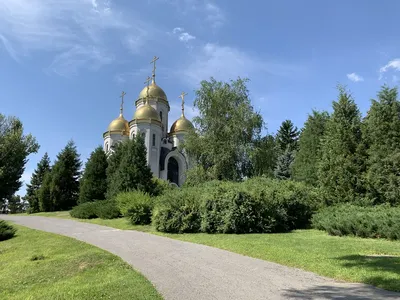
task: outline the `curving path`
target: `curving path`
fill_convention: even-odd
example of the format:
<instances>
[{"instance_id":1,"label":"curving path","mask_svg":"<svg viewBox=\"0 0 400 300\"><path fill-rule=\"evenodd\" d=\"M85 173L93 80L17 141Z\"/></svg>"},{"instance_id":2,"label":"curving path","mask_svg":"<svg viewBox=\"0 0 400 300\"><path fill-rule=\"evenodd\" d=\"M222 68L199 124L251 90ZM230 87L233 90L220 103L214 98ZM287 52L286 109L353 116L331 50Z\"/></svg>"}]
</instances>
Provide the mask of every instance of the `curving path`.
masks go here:
<instances>
[{"instance_id":1,"label":"curving path","mask_svg":"<svg viewBox=\"0 0 400 300\"><path fill-rule=\"evenodd\" d=\"M207 300L216 299L220 300L297 299L348 299L352 300L371 299L400 299L400 293L389 292L362 284L354 284L337 282L308 272L206 246L180 241L136 231L126 231L88 223L84 223L71 220L32 216L12 216L0 215L0 219L9 220L21 225L36 229L72 237L104 249L121 257L149 279L167 300Z\"/></svg>"}]
</instances>

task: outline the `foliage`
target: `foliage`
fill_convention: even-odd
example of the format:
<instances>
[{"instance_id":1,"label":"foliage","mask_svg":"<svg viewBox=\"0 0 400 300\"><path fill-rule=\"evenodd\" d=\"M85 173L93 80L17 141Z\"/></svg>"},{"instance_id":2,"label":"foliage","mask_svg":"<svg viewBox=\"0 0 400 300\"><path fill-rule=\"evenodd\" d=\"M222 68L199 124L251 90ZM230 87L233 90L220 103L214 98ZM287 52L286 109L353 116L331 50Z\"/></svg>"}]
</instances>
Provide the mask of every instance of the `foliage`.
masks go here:
<instances>
[{"instance_id":1,"label":"foliage","mask_svg":"<svg viewBox=\"0 0 400 300\"><path fill-rule=\"evenodd\" d=\"M106 172L107 168L107 157L105 153L101 147L97 147L91 154L86 164L82 177L80 181L80 186L78 203L82 203L91 201L95 200L104 200L107 189L107 176Z\"/></svg>"},{"instance_id":2,"label":"foliage","mask_svg":"<svg viewBox=\"0 0 400 300\"><path fill-rule=\"evenodd\" d=\"M53 201L51 197L51 193L52 175L51 171L44 173L43 183L42 181L41 187L37 190L37 196L39 204L39 210L43 212L54 211L54 205Z\"/></svg>"},{"instance_id":3,"label":"foliage","mask_svg":"<svg viewBox=\"0 0 400 300\"><path fill-rule=\"evenodd\" d=\"M290 150L290 146L289 145L286 149L278 158L274 172L275 179L276 178L282 180L291 179L292 175L292 166L295 159L295 155L294 150Z\"/></svg>"},{"instance_id":4,"label":"foliage","mask_svg":"<svg viewBox=\"0 0 400 300\"><path fill-rule=\"evenodd\" d=\"M38 191L42 185L44 177L46 173L51 171L51 163L47 151L39 162L31 177L30 184L27 184L26 195L25 200L27 200L29 204L29 212L34 213L40 210L39 206Z\"/></svg>"},{"instance_id":5,"label":"foliage","mask_svg":"<svg viewBox=\"0 0 400 300\"><path fill-rule=\"evenodd\" d=\"M191 168L191 169L187 170L186 175L186 179L184 185L185 187L194 186L200 185L212 180L213 176L213 174L211 174L210 170L206 170L200 165L196 165Z\"/></svg>"},{"instance_id":6,"label":"foliage","mask_svg":"<svg viewBox=\"0 0 400 300\"><path fill-rule=\"evenodd\" d=\"M91 219L95 218L108 219L112 219L120 217L120 212L114 200L97 200L89 202L86 202L76 206L70 211L70 215L75 218L84 219Z\"/></svg>"},{"instance_id":7,"label":"foliage","mask_svg":"<svg viewBox=\"0 0 400 300\"><path fill-rule=\"evenodd\" d=\"M289 149L289 151L292 151L297 150L298 146L299 133L298 129L294 125L291 120L285 120L281 125L277 133L276 138L276 142L278 149L279 152L281 153Z\"/></svg>"},{"instance_id":8,"label":"foliage","mask_svg":"<svg viewBox=\"0 0 400 300\"><path fill-rule=\"evenodd\" d=\"M18 195L13 195L8 201L8 207L9 211L11 214L20 213L24 212L25 208L25 203L22 198Z\"/></svg>"},{"instance_id":9,"label":"foliage","mask_svg":"<svg viewBox=\"0 0 400 300\"><path fill-rule=\"evenodd\" d=\"M391 207L388 205L383 205L371 207L362 207L349 204L342 204L325 208L313 216L312 224L317 229L326 231L330 234L339 236L350 235L366 238L385 238L393 240L397 240L400 239L400 207Z\"/></svg>"},{"instance_id":10,"label":"foliage","mask_svg":"<svg viewBox=\"0 0 400 300\"><path fill-rule=\"evenodd\" d=\"M260 176L273 177L276 164L277 160L276 141L273 135L267 134L267 135L255 141L254 149L252 153L252 175L256 176Z\"/></svg>"},{"instance_id":11,"label":"foliage","mask_svg":"<svg viewBox=\"0 0 400 300\"><path fill-rule=\"evenodd\" d=\"M27 157L32 153L37 153L39 146L34 137L29 134L24 136L22 123L17 117L7 117L1 114L0 115L0 207L8 199L18 191L22 185L21 177L25 169L25 166L27 162Z\"/></svg>"},{"instance_id":12,"label":"foliage","mask_svg":"<svg viewBox=\"0 0 400 300\"><path fill-rule=\"evenodd\" d=\"M362 175L364 171L365 154L361 151L362 140L361 131L361 116L357 106L352 97L342 86L339 86L339 98L337 102L333 101L333 112L330 119L327 123L324 137L322 141L321 149L322 155L321 160L318 165L318 180L320 185L329 197L329 202L351 202L362 196L364 192L364 184L362 179Z\"/></svg>"},{"instance_id":13,"label":"foliage","mask_svg":"<svg viewBox=\"0 0 400 300\"><path fill-rule=\"evenodd\" d=\"M117 207L123 216L129 219L130 223L134 225L146 225L151 223L152 211L154 205L154 201L149 194L144 193L140 191L132 191L118 194L116 198Z\"/></svg>"},{"instance_id":14,"label":"foliage","mask_svg":"<svg viewBox=\"0 0 400 300\"><path fill-rule=\"evenodd\" d=\"M300 135L299 142L299 147L294 161L292 170L294 180L303 181L313 186L317 186L318 184L317 167L322 155L321 148L321 142L325 132L326 124L329 119L329 114L325 111L320 112L313 109L311 116L310 114Z\"/></svg>"},{"instance_id":15,"label":"foliage","mask_svg":"<svg viewBox=\"0 0 400 300\"><path fill-rule=\"evenodd\" d=\"M312 213L317 209L317 202L318 194L316 190L301 183L291 182L284 182L263 178L253 178L241 183L212 181L202 185L177 189L166 193L157 200L153 213L153 224L157 230L170 233L187 232L230 233L279 232L284 232L300 228L306 228L309 224Z\"/></svg>"},{"instance_id":16,"label":"foliage","mask_svg":"<svg viewBox=\"0 0 400 300\"><path fill-rule=\"evenodd\" d=\"M86 202L76 206L70 211L70 215L75 218L84 219L90 219L97 218L97 206L98 206L97 202Z\"/></svg>"},{"instance_id":17,"label":"foliage","mask_svg":"<svg viewBox=\"0 0 400 300\"><path fill-rule=\"evenodd\" d=\"M51 176L52 180L51 183L51 199L54 206L54 210L66 210L70 209L77 204L79 193L79 182L81 163L79 154L73 141L69 141L64 149L57 155L57 159L52 169Z\"/></svg>"},{"instance_id":18,"label":"foliage","mask_svg":"<svg viewBox=\"0 0 400 300\"><path fill-rule=\"evenodd\" d=\"M137 135L134 139L124 141L117 147L116 147L114 152L110 159L110 169L106 171L109 176L108 181L107 199L113 199L118 193L137 190L152 194L155 189L155 184L152 178L153 176L151 170L147 164L146 153L146 148L144 143L144 139L141 135Z\"/></svg>"},{"instance_id":19,"label":"foliage","mask_svg":"<svg viewBox=\"0 0 400 300\"><path fill-rule=\"evenodd\" d=\"M176 188L176 186L170 184L168 181L155 177L152 178L154 189L153 187L152 196L159 196L172 189Z\"/></svg>"},{"instance_id":20,"label":"foliage","mask_svg":"<svg viewBox=\"0 0 400 300\"><path fill-rule=\"evenodd\" d=\"M366 174L368 195L377 203L389 203L393 205L400 204L400 107L400 103L397 98L398 94L397 88L390 88L385 85L378 94L378 100L372 100L371 106L365 119L364 134L365 143L368 145L368 155L367 166L368 170Z\"/></svg>"},{"instance_id":21,"label":"foliage","mask_svg":"<svg viewBox=\"0 0 400 300\"><path fill-rule=\"evenodd\" d=\"M153 224L157 231L176 233L199 232L201 224L200 205L200 201L201 191L195 187L190 188L173 189L158 198L153 211Z\"/></svg>"},{"instance_id":22,"label":"foliage","mask_svg":"<svg viewBox=\"0 0 400 300\"><path fill-rule=\"evenodd\" d=\"M0 220L0 241L8 240L9 239L15 236L16 230L14 227L3 220Z\"/></svg>"},{"instance_id":23,"label":"foliage","mask_svg":"<svg viewBox=\"0 0 400 300\"><path fill-rule=\"evenodd\" d=\"M239 180L248 175L251 170L251 165L250 156L255 142L258 138L263 124L261 115L254 111L249 98L249 94L246 84L248 80L239 78L235 81L231 80L229 83L217 81L213 78L208 81L202 81L200 89L196 91L196 97L193 105L199 109L199 116L194 118L193 121L196 129L188 134L185 139L184 148L193 160L195 164L201 166L213 179L230 180Z\"/></svg>"}]
</instances>

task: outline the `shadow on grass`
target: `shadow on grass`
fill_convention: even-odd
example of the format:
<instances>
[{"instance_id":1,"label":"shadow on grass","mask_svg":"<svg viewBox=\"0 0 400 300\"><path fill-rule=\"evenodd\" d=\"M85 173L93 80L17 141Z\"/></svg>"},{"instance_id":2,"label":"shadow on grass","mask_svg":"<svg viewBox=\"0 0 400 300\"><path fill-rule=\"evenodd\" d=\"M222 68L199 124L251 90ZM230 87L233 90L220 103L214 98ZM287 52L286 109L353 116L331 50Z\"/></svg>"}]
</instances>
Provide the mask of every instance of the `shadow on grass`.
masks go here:
<instances>
[{"instance_id":1,"label":"shadow on grass","mask_svg":"<svg viewBox=\"0 0 400 300\"><path fill-rule=\"evenodd\" d=\"M298 290L290 289L285 292L284 296L290 299L325 299L330 300L337 299L360 300L364 300L371 299L375 300L388 299L400 299L400 293L390 292L372 287L365 286L343 287L321 286L317 286L317 287L304 290Z\"/></svg>"}]
</instances>

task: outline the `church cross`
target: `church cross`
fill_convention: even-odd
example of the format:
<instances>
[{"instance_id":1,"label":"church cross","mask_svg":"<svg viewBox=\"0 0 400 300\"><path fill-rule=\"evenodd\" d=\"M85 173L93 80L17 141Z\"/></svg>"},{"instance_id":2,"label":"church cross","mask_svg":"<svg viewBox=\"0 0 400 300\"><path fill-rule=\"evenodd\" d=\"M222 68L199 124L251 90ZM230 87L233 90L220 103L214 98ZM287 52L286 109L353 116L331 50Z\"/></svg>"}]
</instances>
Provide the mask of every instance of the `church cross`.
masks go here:
<instances>
[{"instance_id":1,"label":"church cross","mask_svg":"<svg viewBox=\"0 0 400 300\"><path fill-rule=\"evenodd\" d=\"M184 102L185 104L184 97L188 94L184 92L182 92L180 96L178 97L182 99L182 105L181 103L182 111L182 116L184 116Z\"/></svg>"},{"instance_id":2,"label":"church cross","mask_svg":"<svg viewBox=\"0 0 400 300\"><path fill-rule=\"evenodd\" d=\"M121 116L123 112L124 98L124 97L126 94L123 90L120 97L121 99L121 103L120 110Z\"/></svg>"},{"instance_id":3,"label":"church cross","mask_svg":"<svg viewBox=\"0 0 400 300\"><path fill-rule=\"evenodd\" d=\"M160 58L156 56L155 55L153 59L150 63L154 64L153 65L153 69L152 74L153 82L155 82L155 78L156 74L155 76L156 66L156 61Z\"/></svg>"}]
</instances>

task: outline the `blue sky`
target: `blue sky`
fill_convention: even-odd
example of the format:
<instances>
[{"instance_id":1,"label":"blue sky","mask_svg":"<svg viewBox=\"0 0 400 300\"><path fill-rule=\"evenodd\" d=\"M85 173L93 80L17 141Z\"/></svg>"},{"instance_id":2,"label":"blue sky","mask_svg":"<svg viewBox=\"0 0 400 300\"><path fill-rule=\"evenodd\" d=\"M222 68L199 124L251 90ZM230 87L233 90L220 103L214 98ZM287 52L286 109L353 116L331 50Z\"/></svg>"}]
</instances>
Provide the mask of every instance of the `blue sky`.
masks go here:
<instances>
[{"instance_id":1,"label":"blue sky","mask_svg":"<svg viewBox=\"0 0 400 300\"><path fill-rule=\"evenodd\" d=\"M69 139L74 139L84 162L96 146L102 144L102 135L111 120L118 116L120 92L126 91L124 116L130 120L134 112L134 101L143 87L146 77L151 74L151 60L154 55L160 57L157 67L157 83L167 92L171 106L170 123L179 117L179 95L182 90L187 92L187 116L193 116L196 112L191 109L194 93L200 81L212 76L221 81L240 76L250 78L249 88L254 107L262 113L270 132L275 132L283 120L290 119L300 128L312 108L330 110L332 101L337 97L336 83L346 84L364 114L382 84L397 85L400 81L400 41L397 23L400 2L395 0L373 1L352 0L322 1L310 0L306 1L178 0L1 0L0 5L0 112L7 115L15 115L23 121L26 132L32 133L41 145L39 154L31 155L23 179L27 181L46 150L53 160Z\"/></svg>"}]
</instances>

